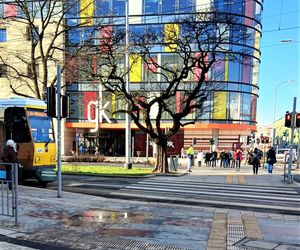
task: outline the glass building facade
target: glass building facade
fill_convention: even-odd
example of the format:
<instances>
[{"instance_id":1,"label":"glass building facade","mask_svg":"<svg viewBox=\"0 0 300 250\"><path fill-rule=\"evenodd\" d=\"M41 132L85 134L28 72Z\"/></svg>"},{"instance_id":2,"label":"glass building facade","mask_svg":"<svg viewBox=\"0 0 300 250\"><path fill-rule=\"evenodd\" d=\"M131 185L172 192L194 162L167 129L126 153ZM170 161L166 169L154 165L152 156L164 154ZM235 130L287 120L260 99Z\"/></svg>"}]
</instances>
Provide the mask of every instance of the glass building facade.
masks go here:
<instances>
[{"instance_id":1,"label":"glass building facade","mask_svg":"<svg viewBox=\"0 0 300 250\"><path fill-rule=\"evenodd\" d=\"M128 0L129 8L129 29L132 34L138 34L154 30L166 31L170 26L177 26L173 23L173 19L199 12L216 12L225 14L234 18L235 22L231 25L228 34L228 51L234 54L235 60L229 60L230 55L226 52L221 52L217 54L221 60L213 65L208 74L206 80L217 82L221 87L210 95L207 101L210 107L208 111L202 114L195 127L181 131L180 147L187 145L192 138L199 138L199 147L203 147L209 138L214 138L219 147L231 147L232 143L240 142L239 137L250 133L255 130L258 92L258 77L260 58L261 18L263 6L263 0ZM74 5L66 17L66 24L70 26L82 23L81 27L71 30L66 36L66 47L70 54L83 43L88 43L92 46L99 45L101 38L110 32L114 32L125 29L125 0L82 0ZM81 56L69 58L67 54L66 61L72 71L66 75L65 81L69 84L67 90L71 99L71 116L66 122L66 127L74 130L79 127L86 138L94 138L89 132L88 113L88 102L96 100L99 95L99 84L91 78L92 72L97 70L94 56ZM107 115L114 119L114 123L110 126L100 125L102 128L98 135L99 141L109 135L113 136L115 130L118 138L124 137L120 130L125 128L117 124L124 124L124 115L109 115L120 108L121 102L114 96L103 91L102 96L103 103L107 103ZM161 80L150 74L145 65L138 61L133 67L134 74L130 74L130 83L157 82ZM154 53L160 63L176 64L178 61L175 55L169 49L162 46L156 46ZM192 119L195 114L191 114L184 119ZM180 100L180 92L176 97L175 102ZM192 82L194 75L185 80ZM124 62L120 62L120 67L124 67ZM118 144L123 143L115 141L114 144ZM124 154L121 149L118 154ZM177 147L175 152L179 154ZM101 24L101 28L96 28ZM164 117L167 121L169 117ZM140 133L136 131L136 136Z\"/></svg>"}]
</instances>

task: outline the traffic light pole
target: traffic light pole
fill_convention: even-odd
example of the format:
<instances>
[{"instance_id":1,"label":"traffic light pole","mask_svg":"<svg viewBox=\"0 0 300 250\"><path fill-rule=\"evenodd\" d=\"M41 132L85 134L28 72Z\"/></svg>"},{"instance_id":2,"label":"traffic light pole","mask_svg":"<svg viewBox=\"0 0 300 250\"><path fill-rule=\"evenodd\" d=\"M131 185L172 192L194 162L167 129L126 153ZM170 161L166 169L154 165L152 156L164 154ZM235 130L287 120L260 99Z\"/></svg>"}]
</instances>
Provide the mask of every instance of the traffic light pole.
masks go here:
<instances>
[{"instance_id":1,"label":"traffic light pole","mask_svg":"<svg viewBox=\"0 0 300 250\"><path fill-rule=\"evenodd\" d=\"M296 119L296 105L297 99L298 98L294 97L293 106L291 129L291 136L290 149L289 153L288 170L288 183L292 183L293 181L292 175L291 172L292 167L293 153L293 148L294 134Z\"/></svg>"},{"instance_id":2,"label":"traffic light pole","mask_svg":"<svg viewBox=\"0 0 300 250\"><path fill-rule=\"evenodd\" d=\"M61 167L61 65L57 65L57 196L58 198L62 197L61 192Z\"/></svg>"}]
</instances>

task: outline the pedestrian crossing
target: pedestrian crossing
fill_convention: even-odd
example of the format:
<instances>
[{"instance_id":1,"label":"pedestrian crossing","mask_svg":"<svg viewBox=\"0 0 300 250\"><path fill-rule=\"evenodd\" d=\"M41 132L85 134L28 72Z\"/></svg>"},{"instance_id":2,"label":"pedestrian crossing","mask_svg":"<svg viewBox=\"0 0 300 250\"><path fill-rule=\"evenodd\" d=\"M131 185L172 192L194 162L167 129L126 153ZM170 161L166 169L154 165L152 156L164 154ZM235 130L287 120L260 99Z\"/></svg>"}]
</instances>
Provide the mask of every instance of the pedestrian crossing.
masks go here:
<instances>
[{"instance_id":1,"label":"pedestrian crossing","mask_svg":"<svg viewBox=\"0 0 300 250\"><path fill-rule=\"evenodd\" d=\"M217 207L239 209L246 209L262 211L269 211L280 212L290 214L295 214L300 215L300 199L299 192L296 188L282 187L273 187L260 185L244 185L243 183L237 184L211 183L189 180L149 178L126 186L109 194L130 199L139 199L183 204L213 206Z\"/></svg>"}]
</instances>

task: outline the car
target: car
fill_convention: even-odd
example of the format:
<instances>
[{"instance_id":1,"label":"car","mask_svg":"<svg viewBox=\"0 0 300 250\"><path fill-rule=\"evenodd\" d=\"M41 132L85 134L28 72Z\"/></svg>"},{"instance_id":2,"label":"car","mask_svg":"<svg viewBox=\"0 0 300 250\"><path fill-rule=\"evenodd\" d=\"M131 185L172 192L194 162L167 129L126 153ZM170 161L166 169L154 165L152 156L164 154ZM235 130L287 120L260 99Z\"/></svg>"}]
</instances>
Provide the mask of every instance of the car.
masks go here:
<instances>
[{"instance_id":1,"label":"car","mask_svg":"<svg viewBox=\"0 0 300 250\"><path fill-rule=\"evenodd\" d=\"M278 149L276 154L276 158L277 162L282 163L286 162L287 164L289 160L289 153L290 149L288 148L284 148L282 149ZM294 164L297 160L297 158L296 149L293 149L292 152L292 161Z\"/></svg>"}]
</instances>

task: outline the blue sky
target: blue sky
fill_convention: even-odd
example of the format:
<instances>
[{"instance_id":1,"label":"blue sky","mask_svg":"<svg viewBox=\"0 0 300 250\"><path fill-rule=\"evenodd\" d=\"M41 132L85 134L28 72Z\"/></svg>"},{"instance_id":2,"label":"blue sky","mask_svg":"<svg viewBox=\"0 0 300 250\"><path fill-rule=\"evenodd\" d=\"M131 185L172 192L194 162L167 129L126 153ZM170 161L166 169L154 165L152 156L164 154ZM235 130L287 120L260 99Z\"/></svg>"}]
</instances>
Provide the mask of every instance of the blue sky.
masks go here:
<instances>
[{"instance_id":1,"label":"blue sky","mask_svg":"<svg viewBox=\"0 0 300 250\"><path fill-rule=\"evenodd\" d=\"M257 111L257 119L258 125L267 125L273 122L275 90L277 85L276 120L284 116L286 111L292 111L293 105L293 98L297 96L297 110L300 111L300 81L299 83L300 67L299 61L300 51L299 47L300 45L300 0L265 0L262 23L263 27L263 33L261 43L261 60L259 80L259 84L260 88ZM282 43L281 40L291 39L290 43ZM294 82L288 82L278 86L281 83L289 80L294 80Z\"/></svg>"}]
</instances>

